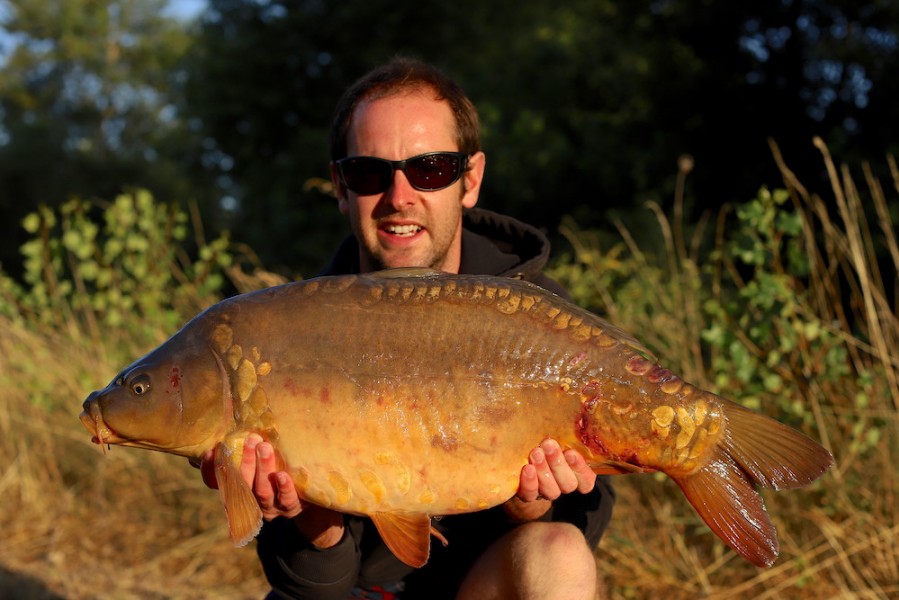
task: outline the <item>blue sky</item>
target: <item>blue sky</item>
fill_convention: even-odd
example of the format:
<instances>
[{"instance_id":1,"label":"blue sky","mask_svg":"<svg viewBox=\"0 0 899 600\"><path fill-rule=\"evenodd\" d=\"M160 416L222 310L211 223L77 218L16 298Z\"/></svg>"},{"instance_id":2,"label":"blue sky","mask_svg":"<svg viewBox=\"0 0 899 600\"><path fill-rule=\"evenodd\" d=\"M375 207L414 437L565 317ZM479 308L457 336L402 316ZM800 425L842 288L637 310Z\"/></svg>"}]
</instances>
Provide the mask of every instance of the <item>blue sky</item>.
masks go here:
<instances>
[{"instance_id":1,"label":"blue sky","mask_svg":"<svg viewBox=\"0 0 899 600\"><path fill-rule=\"evenodd\" d=\"M207 0L170 0L165 13L171 16L186 21L193 19L201 13L207 6ZM15 46L16 40L0 27L0 65L2 65L7 55ZM10 0L0 0L0 23L9 16L13 9L13 6Z\"/></svg>"},{"instance_id":2,"label":"blue sky","mask_svg":"<svg viewBox=\"0 0 899 600\"><path fill-rule=\"evenodd\" d=\"M165 11L169 14L174 17L185 20L189 20L197 16L206 6L206 0L170 0L168 9Z\"/></svg>"}]
</instances>

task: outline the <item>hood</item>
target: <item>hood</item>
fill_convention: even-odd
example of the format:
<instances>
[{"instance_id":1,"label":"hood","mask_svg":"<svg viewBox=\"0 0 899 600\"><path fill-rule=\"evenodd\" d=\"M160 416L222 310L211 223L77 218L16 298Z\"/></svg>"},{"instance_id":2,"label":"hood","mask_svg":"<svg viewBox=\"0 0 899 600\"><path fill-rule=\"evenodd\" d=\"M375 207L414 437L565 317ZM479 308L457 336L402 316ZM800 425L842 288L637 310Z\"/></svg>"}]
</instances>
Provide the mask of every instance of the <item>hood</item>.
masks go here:
<instances>
[{"instance_id":1,"label":"hood","mask_svg":"<svg viewBox=\"0 0 899 600\"><path fill-rule=\"evenodd\" d=\"M473 208L463 212L462 254L460 272L466 274L482 274L522 278L536 283L558 293L558 285L547 285L548 280L542 274L550 253L550 244L546 236L538 229L513 218L484 209ZM331 261L318 275L330 275L359 273L358 244L354 236L350 235L342 241Z\"/></svg>"},{"instance_id":2,"label":"hood","mask_svg":"<svg viewBox=\"0 0 899 600\"><path fill-rule=\"evenodd\" d=\"M514 218L483 209L474 208L465 211L463 217L463 241L461 273L496 275L521 278L532 281L539 277L548 260L550 251L550 243L544 234L536 228Z\"/></svg>"}]
</instances>

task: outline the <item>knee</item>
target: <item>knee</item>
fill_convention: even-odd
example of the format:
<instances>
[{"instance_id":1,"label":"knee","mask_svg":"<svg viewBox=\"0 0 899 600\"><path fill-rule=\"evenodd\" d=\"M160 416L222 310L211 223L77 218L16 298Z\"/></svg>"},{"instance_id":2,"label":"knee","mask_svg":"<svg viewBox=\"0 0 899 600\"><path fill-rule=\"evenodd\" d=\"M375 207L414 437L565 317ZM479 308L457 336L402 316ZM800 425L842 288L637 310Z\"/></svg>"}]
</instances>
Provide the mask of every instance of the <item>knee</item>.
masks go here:
<instances>
[{"instance_id":1,"label":"knee","mask_svg":"<svg viewBox=\"0 0 899 600\"><path fill-rule=\"evenodd\" d=\"M586 569L595 569L595 558L582 532L576 526L566 523L551 523L535 522L521 527L522 531L520 542L526 548L528 553L537 552L546 560L563 564L569 568L575 564L580 564Z\"/></svg>"},{"instance_id":2,"label":"knee","mask_svg":"<svg viewBox=\"0 0 899 600\"><path fill-rule=\"evenodd\" d=\"M534 522L520 527L521 534L512 553L512 571L519 579L523 592L516 597L523 598L554 598L559 597L593 599L597 593L598 577L596 560L582 532L571 524Z\"/></svg>"},{"instance_id":3,"label":"knee","mask_svg":"<svg viewBox=\"0 0 899 600\"><path fill-rule=\"evenodd\" d=\"M531 522L518 527L495 543L477 562L462 584L458 598L522 599L539 598L595 599L598 579L595 558L583 534L575 526L564 523Z\"/></svg>"}]
</instances>

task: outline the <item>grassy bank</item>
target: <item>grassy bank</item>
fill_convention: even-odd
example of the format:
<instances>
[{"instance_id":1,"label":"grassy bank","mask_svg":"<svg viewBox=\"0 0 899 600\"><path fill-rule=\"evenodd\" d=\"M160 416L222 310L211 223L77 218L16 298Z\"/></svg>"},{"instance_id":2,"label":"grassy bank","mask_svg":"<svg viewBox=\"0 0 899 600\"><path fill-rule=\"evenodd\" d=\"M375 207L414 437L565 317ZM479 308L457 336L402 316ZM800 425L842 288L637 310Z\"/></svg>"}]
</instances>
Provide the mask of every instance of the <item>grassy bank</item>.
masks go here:
<instances>
[{"instance_id":1,"label":"grassy bank","mask_svg":"<svg viewBox=\"0 0 899 600\"><path fill-rule=\"evenodd\" d=\"M554 275L574 292L579 301L607 315L610 320L636 333L670 366L692 382L764 412L819 439L835 455L836 467L812 486L796 491L763 492L781 539L781 556L772 568L762 571L740 560L715 539L687 505L676 485L661 477L618 478L619 501L611 529L598 554L601 568L616 598L887 598L899 595L899 487L894 467L899 456L899 360L895 351L899 338L896 301L899 254L895 228L899 177L895 162L889 158L890 179L878 181L867 166L837 167L818 140L831 187L817 194L797 181L772 145L784 177L783 189L760 191L757 198L692 224L683 223L680 196L671 216L650 205L654 231L639 238L659 242L640 245L629 228L619 223L620 239L610 244L587 232L569 231L574 253L555 268ZM681 187L691 165L684 161L677 187Z\"/></svg>"},{"instance_id":2,"label":"grassy bank","mask_svg":"<svg viewBox=\"0 0 899 600\"><path fill-rule=\"evenodd\" d=\"M651 234L621 224L615 237L567 228L573 251L556 262L552 273L583 303L634 333L686 379L765 412L821 440L836 456L836 468L808 489L764 494L781 539L781 558L768 570L755 569L721 544L698 519L675 485L661 476L630 476L616 479L619 501L611 528L596 554L612 598L885 598L899 596L899 490L894 466L899 456L899 363L895 353L899 336L896 302L899 245L894 226L899 208L899 171L890 159L891 176L879 181L862 165L838 168L822 148L823 163L831 173L829 188L809 191L783 166L784 186L694 223L684 222L680 191L672 215L649 205ZM103 457L76 419L83 398L131 360L159 343L187 318L217 298L232 262L227 239L202 240L188 215L154 202L144 194L131 194L103 207L74 201L60 212L41 211L25 222L34 239L25 249L27 279L22 286L0 277L0 390L0 487L6 509L0 513L0 596L58 598L260 598L267 589L252 548L234 549L228 540L220 503L185 460L168 455L116 448ZM259 284L259 278L239 281L242 290ZM683 161L680 185L691 166Z\"/></svg>"}]
</instances>

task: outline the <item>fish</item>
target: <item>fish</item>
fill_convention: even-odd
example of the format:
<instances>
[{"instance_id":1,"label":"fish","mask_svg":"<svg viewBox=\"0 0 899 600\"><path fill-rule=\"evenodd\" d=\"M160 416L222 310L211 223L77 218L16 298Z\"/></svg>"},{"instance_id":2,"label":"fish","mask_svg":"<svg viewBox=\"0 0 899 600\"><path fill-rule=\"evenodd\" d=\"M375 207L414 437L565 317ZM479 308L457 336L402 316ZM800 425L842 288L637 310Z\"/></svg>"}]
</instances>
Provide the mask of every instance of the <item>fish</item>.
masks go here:
<instances>
[{"instance_id":1,"label":"fish","mask_svg":"<svg viewBox=\"0 0 899 600\"><path fill-rule=\"evenodd\" d=\"M407 565L420 568L428 561L433 517L479 511L501 504L516 494L521 470L533 448L547 437L581 453L597 475L662 472L675 481L708 527L741 556L757 566L771 566L779 553L777 534L757 488L794 489L815 481L834 464L831 453L806 435L774 419L692 385L659 364L654 355L632 335L554 293L520 279L409 268L354 275L316 277L226 298L203 311L157 348L132 363L84 401L80 419L95 443L161 451L195 460L213 450L216 478L233 543L242 546L257 536L263 515L239 468L245 439L253 432L272 444L279 468L289 473L302 500L341 512L370 517L388 548Z\"/></svg>"}]
</instances>

